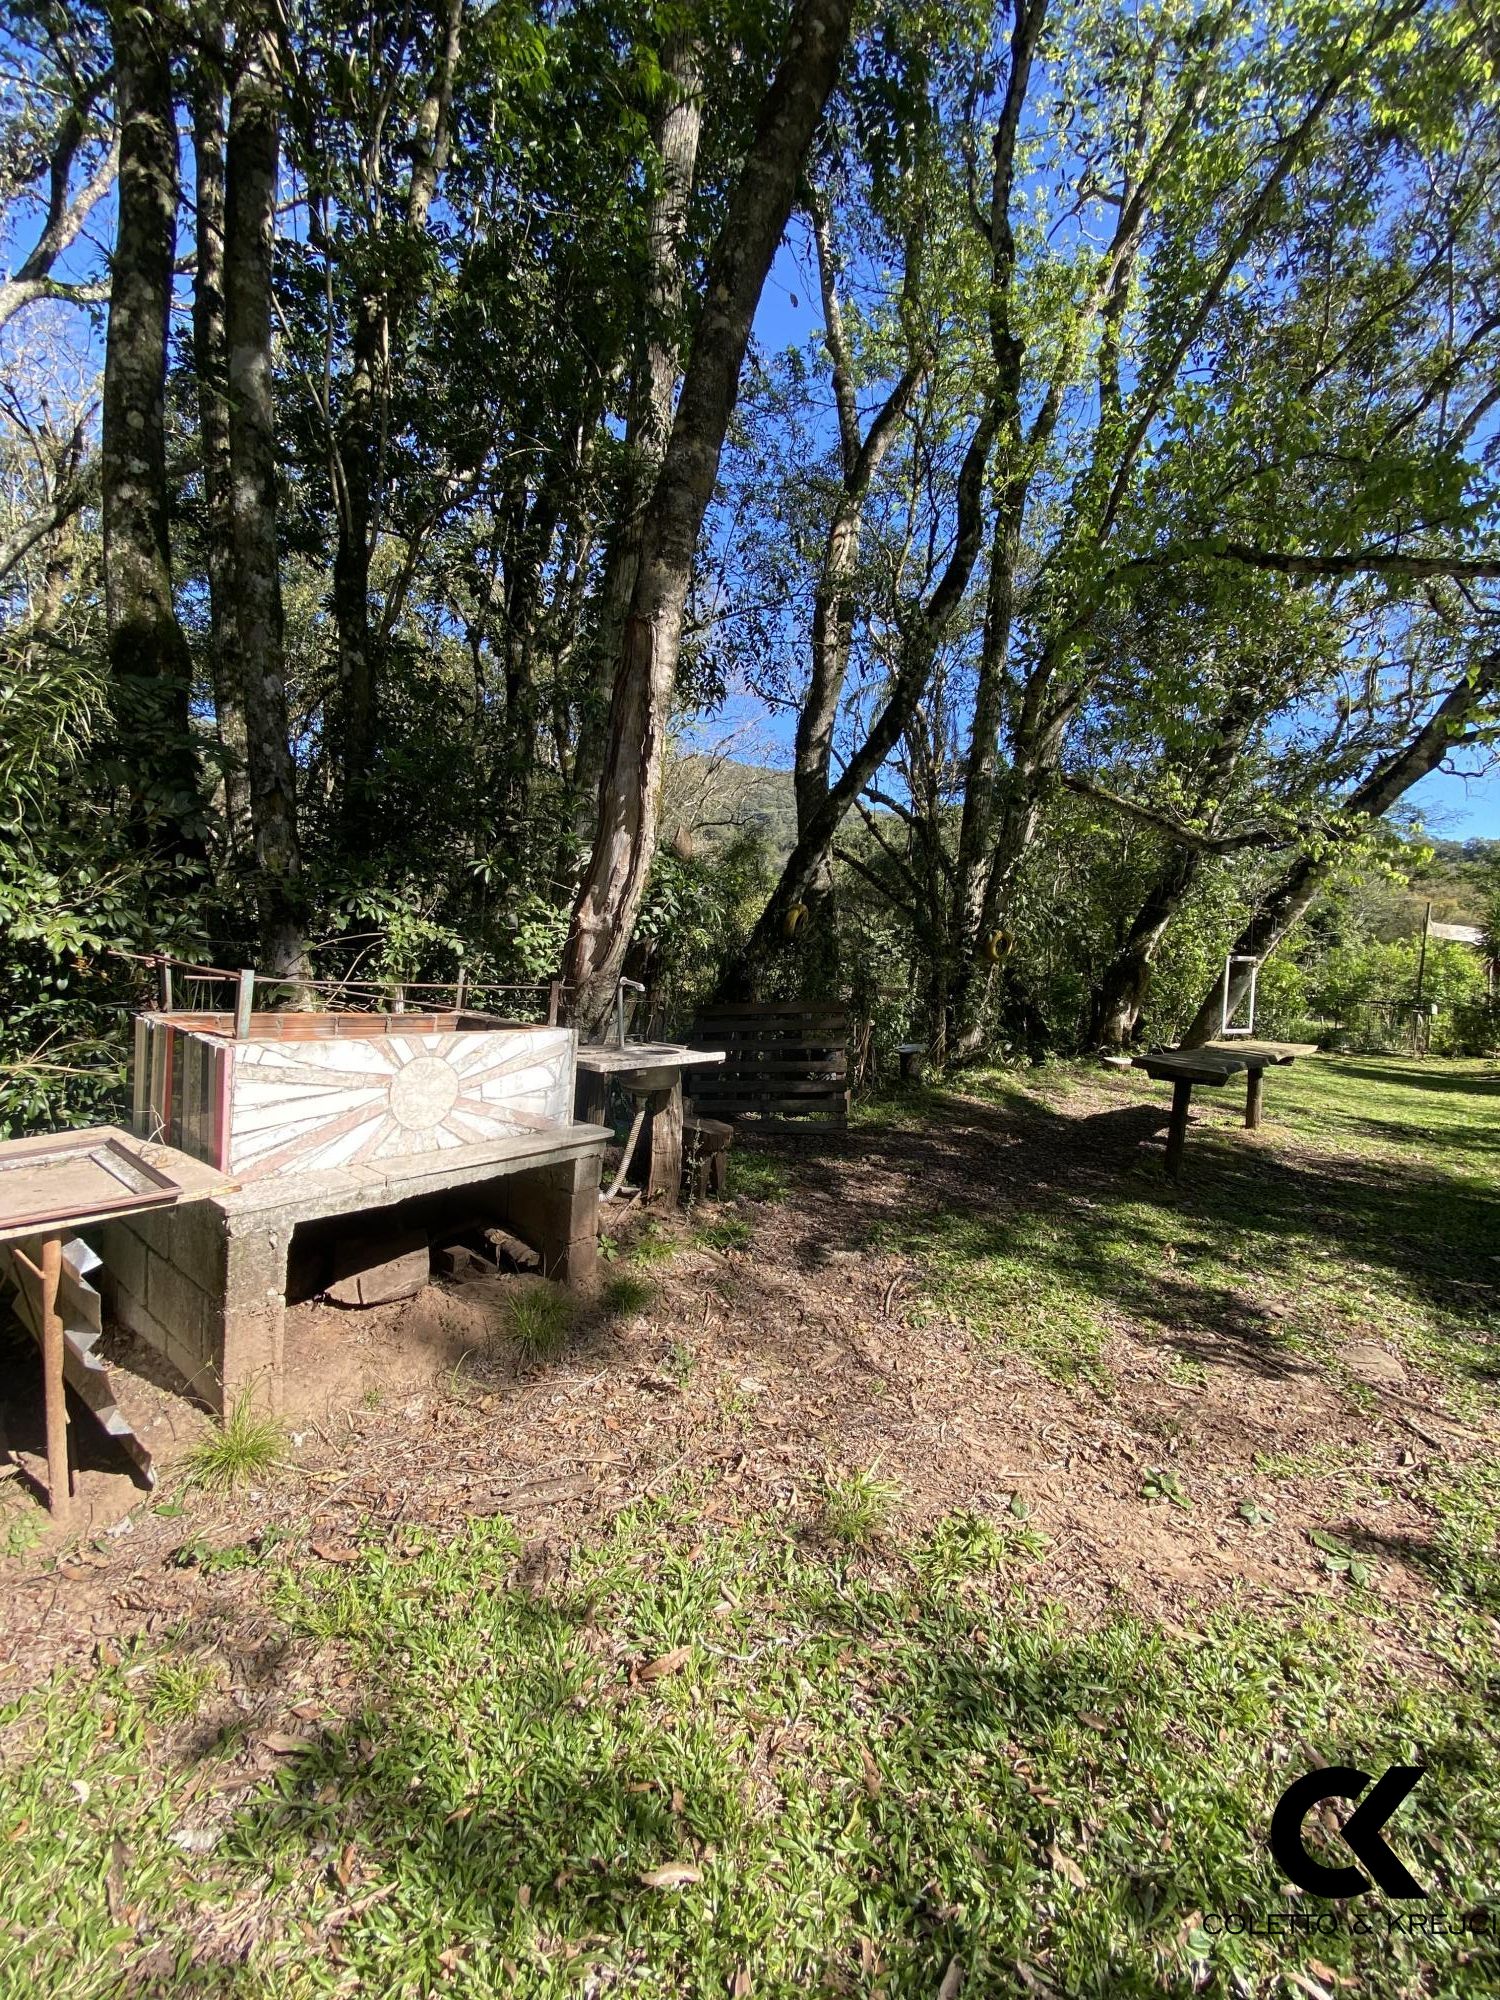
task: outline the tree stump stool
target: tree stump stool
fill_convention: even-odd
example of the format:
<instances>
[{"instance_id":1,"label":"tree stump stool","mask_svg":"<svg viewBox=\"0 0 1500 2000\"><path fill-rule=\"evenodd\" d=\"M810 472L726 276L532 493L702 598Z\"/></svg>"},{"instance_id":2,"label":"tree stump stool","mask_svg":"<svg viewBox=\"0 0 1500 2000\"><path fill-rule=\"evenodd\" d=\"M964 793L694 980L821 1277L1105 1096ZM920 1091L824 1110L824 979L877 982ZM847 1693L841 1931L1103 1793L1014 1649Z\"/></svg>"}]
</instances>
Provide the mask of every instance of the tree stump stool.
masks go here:
<instances>
[{"instance_id":1,"label":"tree stump stool","mask_svg":"<svg viewBox=\"0 0 1500 2000\"><path fill-rule=\"evenodd\" d=\"M730 1123L689 1112L683 1122L684 1162L691 1193L695 1199L705 1194L721 1195L726 1191L728 1154L733 1135L733 1127Z\"/></svg>"}]
</instances>

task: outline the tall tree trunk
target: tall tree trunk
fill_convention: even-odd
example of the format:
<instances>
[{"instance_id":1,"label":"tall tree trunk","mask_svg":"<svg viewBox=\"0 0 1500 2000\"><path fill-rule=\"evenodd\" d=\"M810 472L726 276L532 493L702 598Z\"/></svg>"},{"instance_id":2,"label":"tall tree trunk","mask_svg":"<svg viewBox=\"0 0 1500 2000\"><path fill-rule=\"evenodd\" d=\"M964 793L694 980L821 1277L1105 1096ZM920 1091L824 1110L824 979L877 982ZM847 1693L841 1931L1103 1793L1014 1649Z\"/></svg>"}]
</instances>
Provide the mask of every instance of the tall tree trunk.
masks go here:
<instances>
[{"instance_id":1,"label":"tall tree trunk","mask_svg":"<svg viewBox=\"0 0 1500 2000\"><path fill-rule=\"evenodd\" d=\"M1013 326L1014 237L1010 212L1023 110L1048 0L1019 0L1014 12L1006 88L993 140L989 218L981 224L990 246L990 325L995 375L960 475L955 556L922 619L922 643L907 642L907 658L892 690L900 702L887 705L867 743L850 761L836 786L811 787L806 809L799 799L799 839L745 952L725 983L743 989L780 932L793 905L813 891L843 817L914 719L942 636L969 583L982 542L984 474L992 445L1000 439L1006 474L992 548L991 611L1006 580L993 574L993 565L1007 549L1013 566L1028 477L1021 430L1020 378L1024 347ZM981 674L971 739L971 782L966 798L967 827L960 844L971 873L984 850L982 828L972 815L985 797L976 768L988 741L991 788L1005 644L993 643L994 621L987 617L986 656L991 671ZM946 898L931 906L927 1000L940 1006L936 1029L937 1055L942 1059L954 941L963 929L964 896L957 894L950 908ZM933 874L940 831L923 828L929 878ZM836 706L818 718L830 737Z\"/></svg>"},{"instance_id":2,"label":"tall tree trunk","mask_svg":"<svg viewBox=\"0 0 1500 2000\"><path fill-rule=\"evenodd\" d=\"M573 777L579 808L592 825L607 741L611 690L643 553L646 510L670 434L681 347L677 323L682 312L684 265L682 247L695 177L702 118L700 54L696 41L674 36L663 52L663 100L652 133L661 176L648 214L646 324L642 350L636 361L625 434L626 462L617 523L610 542L600 592L599 622L592 649L592 671L583 704Z\"/></svg>"},{"instance_id":3,"label":"tall tree trunk","mask_svg":"<svg viewBox=\"0 0 1500 2000\"><path fill-rule=\"evenodd\" d=\"M615 677L596 838L577 902L565 963L578 1019L587 1028L601 1027L609 1012L655 848L667 722L681 643L682 622L697 539L712 493L753 317L776 249L789 217L804 157L837 75L851 26L852 0L799 0L779 68L767 95L706 275L705 294L668 446L644 523L641 558Z\"/></svg>"},{"instance_id":4,"label":"tall tree trunk","mask_svg":"<svg viewBox=\"0 0 1500 2000\"><path fill-rule=\"evenodd\" d=\"M535 673L538 626L542 611L544 577L556 534L561 505L559 461L553 460L554 470L531 501L526 480L518 477L507 511L511 520L503 559L504 582L502 599L504 620L502 647L506 702L498 822L519 861L537 772L539 713L539 696Z\"/></svg>"},{"instance_id":5,"label":"tall tree trunk","mask_svg":"<svg viewBox=\"0 0 1500 2000\"><path fill-rule=\"evenodd\" d=\"M736 996L752 989L757 967L784 931L790 911L806 898L833 845L838 829L909 727L932 675L936 654L968 587L981 547L984 474L994 437L993 404L983 412L967 447L957 483L955 541L949 561L928 601L917 608L901 638L901 649L882 705L863 743L851 754L838 778L816 802L798 832L792 852L743 952L725 974L723 991Z\"/></svg>"},{"instance_id":6,"label":"tall tree trunk","mask_svg":"<svg viewBox=\"0 0 1500 2000\"><path fill-rule=\"evenodd\" d=\"M351 361L342 414L330 444L330 470L334 493L336 525L332 588L341 702L339 754L342 780L341 804L347 826L356 830L370 814L378 729L381 638L371 621L370 570L379 525L383 411L390 392L393 350L420 295L422 266L413 243L403 279L384 284L363 270L350 331ZM431 75L410 142L412 165L403 221L409 238L423 237L448 153L454 80L461 51L465 0L446 0L439 20ZM374 182L371 205L378 213L381 147L377 144L367 157Z\"/></svg>"},{"instance_id":7,"label":"tall tree trunk","mask_svg":"<svg viewBox=\"0 0 1500 2000\"><path fill-rule=\"evenodd\" d=\"M43 553L43 569L40 589L31 603L29 619L24 628L23 658L29 671L38 663L34 649L38 641L49 641L57 630L76 567L78 544L77 512L68 511L38 543ZM85 457L86 441L85 423L79 420L65 439L56 437L47 481L53 499L76 486Z\"/></svg>"},{"instance_id":8,"label":"tall tree trunk","mask_svg":"<svg viewBox=\"0 0 1500 2000\"><path fill-rule=\"evenodd\" d=\"M1464 730L1500 691L1500 654L1483 656L1473 673L1444 697L1425 724L1402 749L1383 760L1343 803L1344 814L1374 819L1383 816L1412 786L1440 765ZM1230 956L1263 959L1276 948L1309 908L1333 869L1332 857L1305 855L1298 857L1230 947ZM1180 1045L1189 1048L1202 1046L1219 1034L1225 986L1221 977L1206 994ZM1228 999L1231 1013L1241 1006L1249 992L1250 968L1230 972Z\"/></svg>"},{"instance_id":9,"label":"tall tree trunk","mask_svg":"<svg viewBox=\"0 0 1500 2000\"><path fill-rule=\"evenodd\" d=\"M998 772L998 756L989 769L993 798L985 812L992 846L979 867L960 876L959 891L965 898L954 932L956 961L948 995L948 1015L944 1025L947 1055L966 1058L976 1054L983 1039L985 1012L997 974L992 950L1025 861L1036 838L1047 798L1058 771L1067 728L1079 699L1073 690L1056 691L1057 656L1049 644L1027 676L1011 723L1008 761L1003 773Z\"/></svg>"},{"instance_id":10,"label":"tall tree trunk","mask_svg":"<svg viewBox=\"0 0 1500 2000\"><path fill-rule=\"evenodd\" d=\"M193 662L173 602L165 444L165 382L178 196L178 159L168 44L162 20L123 0L111 6L117 107L121 131L117 233L112 275L102 411L102 511L107 629L112 695L138 839L192 857L202 853L198 765L189 717Z\"/></svg>"},{"instance_id":11,"label":"tall tree trunk","mask_svg":"<svg viewBox=\"0 0 1500 2000\"><path fill-rule=\"evenodd\" d=\"M798 833L807 831L827 797L834 735L852 644L856 610L854 589L865 506L872 483L897 436L899 425L926 371L925 357L910 362L879 409L866 436L861 439L855 387L844 326L828 218L815 198L808 205L813 227L824 316L824 342L831 360L834 395L839 424L842 483L827 530L812 614L810 680L798 719L794 756L794 788ZM821 908L832 891L831 842L812 871L806 893L810 911L809 931L817 931L825 921ZM907 247L907 281L910 288L921 247L913 237Z\"/></svg>"},{"instance_id":12,"label":"tall tree trunk","mask_svg":"<svg viewBox=\"0 0 1500 2000\"><path fill-rule=\"evenodd\" d=\"M811 990L833 991L839 978L832 856L837 829L858 794L846 791L837 807L829 803L833 741L844 690L856 618L855 584L865 509L871 485L897 437L900 424L927 370L927 356L916 356L902 372L862 437L829 221L816 195L807 199L817 258L827 349L839 430L841 483L827 527L813 604L808 687L799 711L794 748L793 780L797 833L794 849L741 957L726 977L723 992L748 991L778 949L793 910L806 911L799 933L799 972ZM906 290L913 293L921 251L919 222L907 242ZM853 760L867 783L879 765L869 761L868 749ZM892 744L910 717L903 711Z\"/></svg>"},{"instance_id":13,"label":"tall tree trunk","mask_svg":"<svg viewBox=\"0 0 1500 2000\"><path fill-rule=\"evenodd\" d=\"M1149 988L1154 955L1171 922L1192 891L1201 871L1202 850L1176 846L1165 857L1129 928L1124 942L1106 969L1093 1000L1089 1031L1090 1046L1120 1049L1133 1037Z\"/></svg>"},{"instance_id":14,"label":"tall tree trunk","mask_svg":"<svg viewBox=\"0 0 1500 2000\"><path fill-rule=\"evenodd\" d=\"M226 174L226 318L236 620L245 703L251 817L255 840L262 962L266 972L293 978L304 973L301 871L283 663L283 627L277 525L277 464L272 343L272 286L282 61L274 0L247 0L240 12L228 135Z\"/></svg>"},{"instance_id":15,"label":"tall tree trunk","mask_svg":"<svg viewBox=\"0 0 1500 2000\"><path fill-rule=\"evenodd\" d=\"M1193 815L1207 821L1203 843L1176 842L1165 856L1116 956L1106 970L1092 1001L1089 1030L1090 1044L1118 1050L1134 1035L1150 985L1154 956L1174 917L1191 895L1201 873L1203 859L1222 825L1229 787L1266 695L1261 687L1242 686L1231 690L1221 711L1192 798Z\"/></svg>"},{"instance_id":16,"label":"tall tree trunk","mask_svg":"<svg viewBox=\"0 0 1500 2000\"><path fill-rule=\"evenodd\" d=\"M442 40L429 89L417 119L412 148L412 167L407 206L407 228L416 235L425 230L440 175L447 161L453 88L460 53L465 0L447 0L442 23Z\"/></svg>"},{"instance_id":17,"label":"tall tree trunk","mask_svg":"<svg viewBox=\"0 0 1500 2000\"><path fill-rule=\"evenodd\" d=\"M205 31L206 47L195 66L192 104L197 216L193 311L193 346L203 466L206 570L209 590L211 672L222 770L226 830L230 850L239 849L249 832L247 749L235 598L227 338L225 322L224 55L221 24L214 20Z\"/></svg>"},{"instance_id":18,"label":"tall tree trunk","mask_svg":"<svg viewBox=\"0 0 1500 2000\"><path fill-rule=\"evenodd\" d=\"M331 453L336 523L331 596L337 647L341 704L339 754L342 778L342 804L346 819L355 822L366 808L373 758L376 693L374 651L369 609L370 535L376 450L375 413L379 318L375 302L365 296L356 301L350 375Z\"/></svg>"}]
</instances>

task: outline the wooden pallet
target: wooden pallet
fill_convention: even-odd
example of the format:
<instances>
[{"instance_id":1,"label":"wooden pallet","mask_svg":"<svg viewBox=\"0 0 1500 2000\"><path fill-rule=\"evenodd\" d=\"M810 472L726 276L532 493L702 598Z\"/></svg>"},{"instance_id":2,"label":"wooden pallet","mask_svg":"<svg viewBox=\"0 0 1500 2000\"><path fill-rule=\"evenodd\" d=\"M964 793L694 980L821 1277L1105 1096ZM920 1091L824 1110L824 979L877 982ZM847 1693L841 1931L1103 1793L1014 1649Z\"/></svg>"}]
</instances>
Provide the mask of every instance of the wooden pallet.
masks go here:
<instances>
[{"instance_id":1,"label":"wooden pallet","mask_svg":"<svg viewBox=\"0 0 1500 2000\"><path fill-rule=\"evenodd\" d=\"M748 1003L705 1008L700 1014L692 1039L727 1052L722 1066L694 1077L691 1088L695 1110L706 1116L755 1122L757 1129L820 1132L846 1129L848 1116L848 1013L844 1008L818 1003Z\"/></svg>"}]
</instances>

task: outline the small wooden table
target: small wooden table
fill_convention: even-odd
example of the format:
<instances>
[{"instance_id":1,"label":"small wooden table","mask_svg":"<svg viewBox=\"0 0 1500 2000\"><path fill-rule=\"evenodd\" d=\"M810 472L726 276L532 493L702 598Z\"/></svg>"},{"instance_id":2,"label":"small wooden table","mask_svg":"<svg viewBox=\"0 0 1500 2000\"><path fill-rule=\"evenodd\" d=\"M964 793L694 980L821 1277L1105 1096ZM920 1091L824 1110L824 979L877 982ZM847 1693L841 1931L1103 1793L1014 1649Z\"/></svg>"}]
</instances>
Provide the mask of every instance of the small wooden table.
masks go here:
<instances>
[{"instance_id":1,"label":"small wooden table","mask_svg":"<svg viewBox=\"0 0 1500 2000\"><path fill-rule=\"evenodd\" d=\"M580 1046L577 1051L578 1081L575 1116L593 1123L607 1122L604 1117L611 1080L618 1081L643 1114L639 1149L646 1159L645 1190L647 1200L659 1199L667 1206L676 1206L680 1191L683 1145L683 1070L723 1062L726 1052L691 1048L682 1044L630 1043Z\"/></svg>"},{"instance_id":2,"label":"small wooden table","mask_svg":"<svg viewBox=\"0 0 1500 2000\"><path fill-rule=\"evenodd\" d=\"M8 1276L18 1292L22 1319L37 1339L42 1352L50 1512L65 1518L71 1498L64 1378L71 1361L84 1366L84 1356L70 1353L58 1301L67 1284L63 1244L82 1228L114 1216L164 1208L227 1190L234 1182L175 1148L149 1143L111 1126L0 1143L0 1276Z\"/></svg>"},{"instance_id":3,"label":"small wooden table","mask_svg":"<svg viewBox=\"0 0 1500 2000\"><path fill-rule=\"evenodd\" d=\"M1255 1130L1261 1123L1263 1078L1266 1068L1291 1064L1296 1053L1254 1044L1237 1050L1211 1044L1200 1049L1159 1051L1133 1057L1132 1067L1143 1070L1151 1079L1173 1083L1173 1097L1166 1156L1167 1172L1175 1178L1180 1170L1188 1127L1192 1090L1197 1083L1221 1088L1232 1076L1245 1073L1247 1084L1244 1125Z\"/></svg>"}]
</instances>

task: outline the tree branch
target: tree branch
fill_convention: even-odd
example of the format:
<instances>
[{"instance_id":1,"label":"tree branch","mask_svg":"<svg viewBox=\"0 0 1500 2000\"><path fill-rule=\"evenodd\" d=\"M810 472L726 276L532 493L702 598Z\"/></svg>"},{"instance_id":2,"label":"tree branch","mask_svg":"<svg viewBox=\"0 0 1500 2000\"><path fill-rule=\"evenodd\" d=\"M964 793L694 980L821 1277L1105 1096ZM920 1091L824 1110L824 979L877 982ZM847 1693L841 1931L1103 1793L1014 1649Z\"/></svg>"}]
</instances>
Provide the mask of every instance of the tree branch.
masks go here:
<instances>
[{"instance_id":1,"label":"tree branch","mask_svg":"<svg viewBox=\"0 0 1500 2000\"><path fill-rule=\"evenodd\" d=\"M99 480L99 462L96 456L82 471L53 497L42 510L23 526L0 539L0 580L8 575L33 548L59 528L97 493Z\"/></svg>"},{"instance_id":2,"label":"tree branch","mask_svg":"<svg viewBox=\"0 0 1500 2000\"><path fill-rule=\"evenodd\" d=\"M1234 835L1214 836L1198 832L1170 816L1143 804L1120 796L1079 777L1064 774L1062 781L1067 789L1151 828L1175 843L1205 854L1224 854L1256 847L1277 847L1290 844L1288 836L1273 828L1253 828Z\"/></svg>"},{"instance_id":3,"label":"tree branch","mask_svg":"<svg viewBox=\"0 0 1500 2000\"><path fill-rule=\"evenodd\" d=\"M1447 555L1406 555L1369 548L1338 554L1264 550L1242 542L1219 542L1191 552L1292 576L1331 577L1368 573L1414 579L1483 580L1500 578L1500 555L1470 558Z\"/></svg>"},{"instance_id":4,"label":"tree branch","mask_svg":"<svg viewBox=\"0 0 1500 2000\"><path fill-rule=\"evenodd\" d=\"M836 846L834 850L835 857L862 877L878 894L901 910L915 927L918 920L916 908L912 899L901 894L858 858L843 848Z\"/></svg>"},{"instance_id":5,"label":"tree branch","mask_svg":"<svg viewBox=\"0 0 1500 2000\"><path fill-rule=\"evenodd\" d=\"M29 304L48 297L78 304L108 300L110 288L107 281L95 284L65 284L50 278L53 265L77 238L91 211L114 183L118 171L119 141L117 136L87 183L69 203L66 194L69 173L82 135L77 118L68 119L51 162L51 188L47 220L38 241L13 276L0 284L0 328Z\"/></svg>"}]
</instances>

